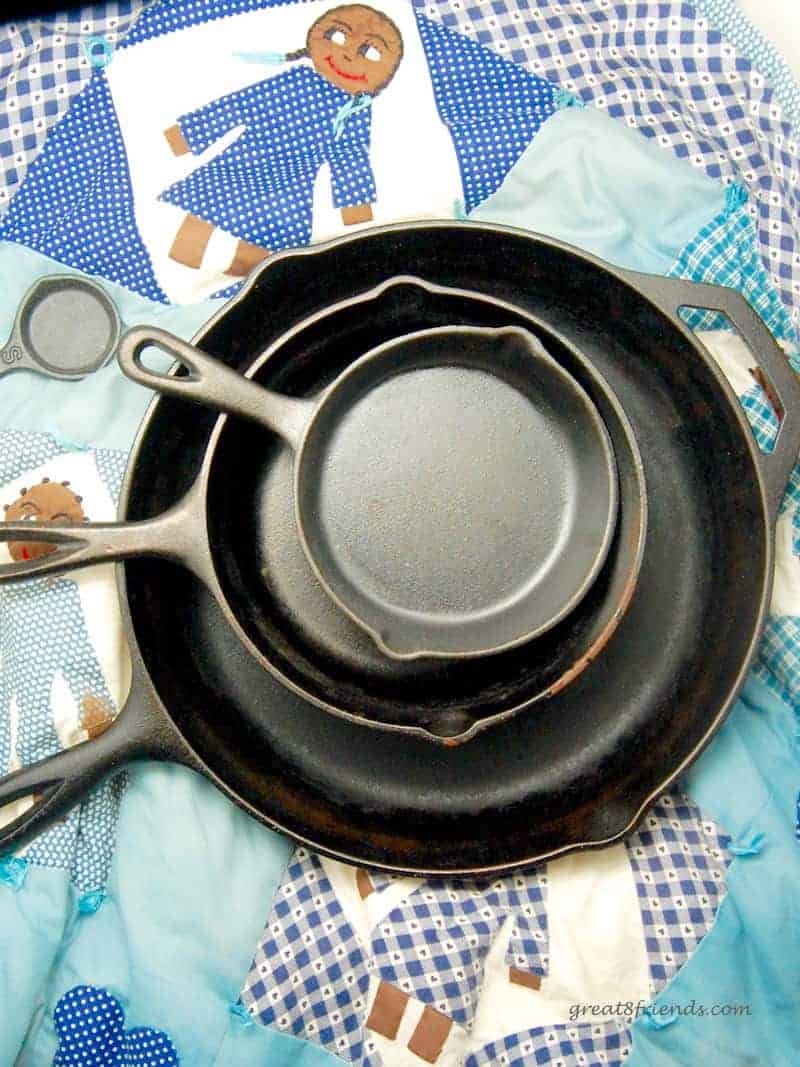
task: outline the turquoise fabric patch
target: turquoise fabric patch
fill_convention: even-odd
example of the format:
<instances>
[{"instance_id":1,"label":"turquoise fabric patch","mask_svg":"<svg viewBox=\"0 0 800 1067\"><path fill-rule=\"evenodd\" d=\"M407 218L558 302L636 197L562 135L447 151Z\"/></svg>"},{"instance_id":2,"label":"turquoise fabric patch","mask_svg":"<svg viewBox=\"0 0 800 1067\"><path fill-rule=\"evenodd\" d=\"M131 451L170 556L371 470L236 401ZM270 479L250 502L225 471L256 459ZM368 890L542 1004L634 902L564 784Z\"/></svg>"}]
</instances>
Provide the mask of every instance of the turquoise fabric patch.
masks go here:
<instances>
[{"instance_id":1,"label":"turquoise fabric patch","mask_svg":"<svg viewBox=\"0 0 800 1067\"><path fill-rule=\"evenodd\" d=\"M69 923L70 910L69 871L32 866L27 871L24 885L18 892L0 885L0 1065L14 1065L27 1032L44 1014L50 972ZM51 1060L43 1060L36 1065L48 1064Z\"/></svg>"},{"instance_id":2,"label":"turquoise fabric patch","mask_svg":"<svg viewBox=\"0 0 800 1067\"><path fill-rule=\"evenodd\" d=\"M67 936L55 928L52 943L37 952L36 963L42 958L42 969L29 979L34 953L20 952L20 938L36 936L17 927L13 947L21 975L35 987L36 979L46 990L46 1010L24 1045L18 1067L39 1067L53 1062L59 1041L52 1011L76 986L100 987L123 1006L125 1031L144 1027L168 1035L181 1065L293 1067L299 1063L315 1066L340 1062L322 1050L263 1027L248 1027L230 1013L291 848L289 841L258 824L228 801L211 784L185 768L171 764L144 763L133 766L120 812L116 848L102 907L90 914L80 914L80 900L74 893L69 896ZM0 1026L0 1063L14 1063L24 1031L4 1046L6 1019ZM40 892L41 880L8 898L34 906ZM31 1021L13 986L14 1012ZM7 913L0 906L0 924Z\"/></svg>"},{"instance_id":3,"label":"turquoise fabric patch","mask_svg":"<svg viewBox=\"0 0 800 1067\"><path fill-rule=\"evenodd\" d=\"M595 107L563 107L546 121L497 191L469 214L473 220L502 223L564 240L624 268L666 274L687 242L725 208L725 188Z\"/></svg>"},{"instance_id":4,"label":"turquoise fabric patch","mask_svg":"<svg viewBox=\"0 0 800 1067\"><path fill-rule=\"evenodd\" d=\"M797 921L797 888L800 883L800 850L795 836L796 802L800 765L796 741L797 721L795 713L760 681L752 678L713 743L686 776L683 785L697 803L747 847L760 838L761 849L733 860L727 875L728 892L719 909L713 927L671 983L655 997L656 1018L677 1020L668 1029L654 1028L642 1017L633 1026L633 1049L625 1062L631 1067L673 1067L677 1064L795 1064L800 1043L800 1014L797 1009L797 961L800 957L800 925Z\"/></svg>"}]
</instances>

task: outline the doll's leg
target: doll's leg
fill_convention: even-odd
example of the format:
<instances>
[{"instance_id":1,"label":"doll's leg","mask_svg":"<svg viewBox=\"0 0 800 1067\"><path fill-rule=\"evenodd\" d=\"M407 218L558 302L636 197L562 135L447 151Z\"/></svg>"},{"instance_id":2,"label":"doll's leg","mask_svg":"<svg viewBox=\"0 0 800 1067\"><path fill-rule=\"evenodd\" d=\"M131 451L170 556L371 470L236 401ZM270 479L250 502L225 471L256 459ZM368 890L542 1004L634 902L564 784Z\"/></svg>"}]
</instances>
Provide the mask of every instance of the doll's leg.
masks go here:
<instances>
[{"instance_id":1,"label":"doll's leg","mask_svg":"<svg viewBox=\"0 0 800 1067\"><path fill-rule=\"evenodd\" d=\"M170 258L186 266L196 269L200 267L210 238L215 228L213 224L187 213L175 237L169 253Z\"/></svg>"},{"instance_id":2,"label":"doll's leg","mask_svg":"<svg viewBox=\"0 0 800 1067\"><path fill-rule=\"evenodd\" d=\"M255 244L239 239L233 260L225 273L237 277L244 277L256 266L269 256L269 250Z\"/></svg>"}]
</instances>

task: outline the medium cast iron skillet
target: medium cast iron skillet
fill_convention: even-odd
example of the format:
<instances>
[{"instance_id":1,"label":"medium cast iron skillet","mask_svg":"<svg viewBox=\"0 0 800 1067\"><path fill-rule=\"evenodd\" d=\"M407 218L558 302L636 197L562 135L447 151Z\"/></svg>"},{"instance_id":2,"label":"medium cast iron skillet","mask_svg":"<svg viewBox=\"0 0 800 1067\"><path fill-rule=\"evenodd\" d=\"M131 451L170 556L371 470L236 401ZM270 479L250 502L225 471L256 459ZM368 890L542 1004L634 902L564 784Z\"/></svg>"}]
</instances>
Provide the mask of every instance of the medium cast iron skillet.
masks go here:
<instances>
[{"instance_id":1,"label":"medium cast iron skillet","mask_svg":"<svg viewBox=\"0 0 800 1067\"><path fill-rule=\"evenodd\" d=\"M301 318L399 271L412 271L447 285L487 289L534 312L583 349L618 394L637 434L648 484L649 525L641 572L629 609L603 652L573 683L530 715L515 716L456 748L432 746L413 736L373 731L329 715L285 689L249 654L202 583L184 569L159 559L133 560L118 569L125 621L133 635L134 693L123 713L103 736L6 778L0 787L0 803L35 791L45 798L0 836L6 848L76 801L98 780L135 756L178 759L201 771L253 815L320 850L345 860L423 874L508 871L578 847L607 844L628 832L654 798L696 757L719 727L743 683L760 636L771 589L775 516L800 443L800 392L783 355L744 301L729 291L625 273L552 240L475 224L422 224L371 231L270 262L196 339L201 347L242 368ZM151 409L136 448L121 502L127 518L146 518L179 499L201 464L214 421L173 400L159 400ZM737 401L709 356L675 314L680 305L710 307L729 315L752 348L785 413L775 449L768 458L759 453ZM319 381L315 368L282 365L280 349L263 380L278 387Z\"/></svg>"},{"instance_id":2,"label":"medium cast iron skillet","mask_svg":"<svg viewBox=\"0 0 800 1067\"><path fill-rule=\"evenodd\" d=\"M263 665L300 695L333 712L387 728L420 731L426 738L452 744L463 742L492 723L519 712L569 684L602 650L630 601L642 555L646 525L646 494L641 459L628 421L603 379L562 338L548 331L548 347L590 395L611 436L619 475L619 514L608 562L581 602L563 622L528 646L473 662L426 659L405 663L385 657L323 593L301 546L294 515L292 455L262 431L236 418L218 421L197 476L180 502L162 514L135 525L95 524L66 531L67 547L29 563L0 567L0 576L53 573L93 562L151 553L185 563L209 586L232 625ZM316 392L371 343L456 321L485 329L516 327L542 331L542 323L509 305L408 277L397 277L306 320L279 341L282 365L314 368ZM246 371L258 382L277 355L267 353ZM0 524L0 539L30 533L30 528ZM50 526L36 537L59 538L59 527ZM214 370L234 373L216 361ZM123 364L130 369L130 351Z\"/></svg>"}]
</instances>

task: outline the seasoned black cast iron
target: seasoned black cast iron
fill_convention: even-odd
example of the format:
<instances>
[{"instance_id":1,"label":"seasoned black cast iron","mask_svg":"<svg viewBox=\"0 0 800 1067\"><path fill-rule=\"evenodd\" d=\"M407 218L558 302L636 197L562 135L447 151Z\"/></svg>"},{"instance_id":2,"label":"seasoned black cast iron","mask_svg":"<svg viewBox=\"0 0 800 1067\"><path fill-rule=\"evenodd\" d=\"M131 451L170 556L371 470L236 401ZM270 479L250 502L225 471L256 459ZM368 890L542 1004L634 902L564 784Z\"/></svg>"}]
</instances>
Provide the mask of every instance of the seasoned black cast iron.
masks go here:
<instances>
[{"instance_id":1,"label":"seasoned black cast iron","mask_svg":"<svg viewBox=\"0 0 800 1067\"><path fill-rule=\"evenodd\" d=\"M511 326L494 329L444 325L387 341L355 360L319 397L306 401L267 390L164 331L141 327L127 332L120 345L119 364L127 375L140 383L251 420L282 437L295 453L293 496L299 539L318 580L335 604L367 632L384 654L397 659L481 657L521 645L554 626L574 608L596 577L606 557L617 517L617 475L609 434L588 395L528 331ZM147 369L140 356L150 344L177 356L188 373L166 375ZM205 524L204 510L195 522Z\"/></svg>"},{"instance_id":2,"label":"seasoned black cast iron","mask_svg":"<svg viewBox=\"0 0 800 1067\"><path fill-rule=\"evenodd\" d=\"M133 638L134 686L125 710L103 736L8 777L0 787L0 803L35 791L45 798L0 835L6 848L74 802L99 779L132 758L148 755L180 760L201 771L254 816L339 859L418 873L496 872L525 866L574 848L609 843L630 830L650 803L697 756L723 720L744 680L757 647L771 590L774 520L800 441L800 396L784 356L744 300L729 291L625 273L551 240L474 224L424 224L372 231L271 261L196 339L200 346L241 370L304 317L405 270L454 287L485 289L530 311L586 353L617 393L637 434L648 486L649 523L641 570L631 605L602 654L566 688L531 714L508 718L456 748L433 746L414 736L371 730L327 714L284 687L250 655L203 584L186 569L160 559L135 559L118 568L124 615ZM179 500L202 464L215 418L172 399L160 399L149 411L126 482L122 506L127 519L146 519ZM767 458L758 452L740 406L711 359L675 313L682 304L722 310L751 346L785 413L775 450ZM261 383L301 395L319 386L319 368L283 361L280 348L258 373ZM342 343L356 352L357 322Z\"/></svg>"}]
</instances>

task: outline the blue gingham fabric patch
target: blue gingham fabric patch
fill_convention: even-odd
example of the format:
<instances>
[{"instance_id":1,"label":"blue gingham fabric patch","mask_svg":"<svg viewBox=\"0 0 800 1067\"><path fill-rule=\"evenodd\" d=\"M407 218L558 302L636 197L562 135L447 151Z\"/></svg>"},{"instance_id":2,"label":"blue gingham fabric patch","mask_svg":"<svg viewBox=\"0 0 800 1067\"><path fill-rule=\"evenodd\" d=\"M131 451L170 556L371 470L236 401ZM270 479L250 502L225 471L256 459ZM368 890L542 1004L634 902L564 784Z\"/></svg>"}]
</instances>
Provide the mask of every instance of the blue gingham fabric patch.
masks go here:
<instances>
[{"instance_id":1,"label":"blue gingham fabric patch","mask_svg":"<svg viewBox=\"0 0 800 1067\"><path fill-rule=\"evenodd\" d=\"M522 1033L510 1034L499 1040L491 1042L465 1059L464 1067L545 1067L614 1067L624 1061L630 1051L631 1043L625 1022L614 1021L602 1023L584 1023L533 1029Z\"/></svg>"},{"instance_id":2,"label":"blue gingham fabric patch","mask_svg":"<svg viewBox=\"0 0 800 1067\"><path fill-rule=\"evenodd\" d=\"M538 0L534 5L520 0L497 3L492 0L413 0L421 13L510 59L616 117L717 179L743 182L752 196L749 210L758 234L759 252L796 326L800 324L800 167L799 136L792 129L772 86L746 57L689 4L675 1L648 4L607 0Z\"/></svg>"},{"instance_id":3,"label":"blue gingham fabric patch","mask_svg":"<svg viewBox=\"0 0 800 1067\"><path fill-rule=\"evenodd\" d=\"M740 54L748 58L759 72L767 77L783 107L787 120L796 127L800 126L800 88L789 65L778 53L771 43L742 11L736 0L692 0L696 11L708 17L709 21L735 46Z\"/></svg>"},{"instance_id":4,"label":"blue gingham fabric patch","mask_svg":"<svg viewBox=\"0 0 800 1067\"><path fill-rule=\"evenodd\" d=\"M800 704L800 616L771 616L766 625L759 652L759 665L762 669L762 676L796 709Z\"/></svg>"},{"instance_id":5,"label":"blue gingham fabric patch","mask_svg":"<svg viewBox=\"0 0 800 1067\"><path fill-rule=\"evenodd\" d=\"M762 451L767 453L772 452L777 435L779 424L777 417L763 390L757 383L751 389L740 397L740 401L747 417L757 443Z\"/></svg>"},{"instance_id":6,"label":"blue gingham fabric patch","mask_svg":"<svg viewBox=\"0 0 800 1067\"><path fill-rule=\"evenodd\" d=\"M317 1042L347 1061L367 1066L371 1063L362 1028L366 1012L370 968L365 952L318 858L303 848L296 849L277 894L241 998L245 1006L265 1024Z\"/></svg>"},{"instance_id":7,"label":"blue gingham fabric patch","mask_svg":"<svg viewBox=\"0 0 800 1067\"><path fill-rule=\"evenodd\" d=\"M730 838L712 822L704 819L695 805L677 793L668 793L662 796L645 818L639 829L626 843L632 865L636 873L636 881L645 933L653 993L662 988L689 958L712 923L725 892L725 872L730 861Z\"/></svg>"},{"instance_id":8,"label":"blue gingham fabric patch","mask_svg":"<svg viewBox=\"0 0 800 1067\"><path fill-rule=\"evenodd\" d=\"M391 912L374 930L371 946L372 959L381 978L446 1014L456 1022L470 1028L478 1002L485 958L507 915L517 916L509 948L511 960L534 973L543 973L546 967L546 914L544 903L546 876L542 871L483 885L429 882Z\"/></svg>"},{"instance_id":9,"label":"blue gingham fabric patch","mask_svg":"<svg viewBox=\"0 0 800 1067\"><path fill-rule=\"evenodd\" d=\"M0 24L0 216L4 212L45 140L47 133L65 113L74 97L86 86L92 74L92 63L87 53L87 43L99 37L113 48L124 35L145 5L146 0L120 0L111 3L95 4L31 21Z\"/></svg>"},{"instance_id":10,"label":"blue gingham fabric patch","mask_svg":"<svg viewBox=\"0 0 800 1067\"><path fill-rule=\"evenodd\" d=\"M400 894L377 914L367 907L385 875L344 868L299 848L288 866L241 995L242 1002L257 1021L317 1042L357 1067L378 1067L384 1060L374 1031L389 1032L392 1028L372 1020L369 992L378 983L391 987L396 1001L416 1003L456 1030L466 1044L480 1008L485 966L493 945L507 945L502 966L534 991L547 977L551 966L548 941L548 879L546 867L492 881L386 880L380 893ZM662 796L624 845L639 906L652 997L674 976L708 931L725 893L725 873L731 858L729 837L676 789ZM621 1062L630 1047L627 1021L616 1018L584 1020L518 1031L463 1050L466 1067L497 1063L610 1064ZM332 866L343 872L350 890L343 897L329 873Z\"/></svg>"}]
</instances>

